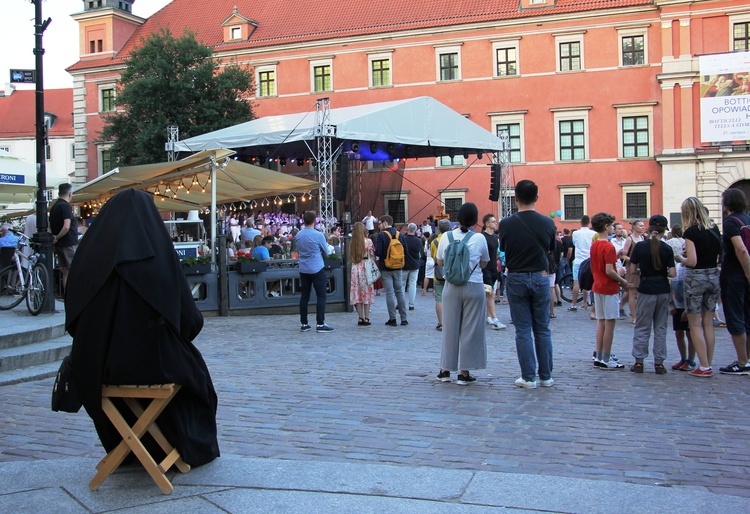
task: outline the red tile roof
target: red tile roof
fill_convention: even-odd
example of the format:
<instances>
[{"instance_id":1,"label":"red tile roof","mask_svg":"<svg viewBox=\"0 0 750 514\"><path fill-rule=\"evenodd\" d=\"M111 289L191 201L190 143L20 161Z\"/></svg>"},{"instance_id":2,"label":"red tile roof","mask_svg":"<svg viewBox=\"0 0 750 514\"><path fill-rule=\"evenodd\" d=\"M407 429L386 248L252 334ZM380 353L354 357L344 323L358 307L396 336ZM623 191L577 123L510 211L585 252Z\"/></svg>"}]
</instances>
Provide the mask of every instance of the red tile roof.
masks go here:
<instances>
[{"instance_id":1,"label":"red tile roof","mask_svg":"<svg viewBox=\"0 0 750 514\"><path fill-rule=\"evenodd\" d=\"M354 0L347 2L336 0L276 0L272 2L261 2L250 0L175 0L153 15L138 29L115 58L106 60L110 64L121 62L141 39L163 28L169 28L174 35L181 35L184 29L192 30L203 44L221 49L231 50L261 47L408 30L436 28L464 24L488 22L547 15L639 6L651 6L654 0L550 0L550 7L520 10L520 0L431 0L427 1L403 0ZM235 5L239 14L258 22L258 27L248 42L224 44L222 22L232 14ZM69 71L94 68L105 65L101 60L79 62L70 67Z\"/></svg>"},{"instance_id":2,"label":"red tile roof","mask_svg":"<svg viewBox=\"0 0 750 514\"><path fill-rule=\"evenodd\" d=\"M0 138L27 137L35 137L36 132L35 121L35 90L16 90L9 96L0 97ZM44 95L45 112L52 114L57 117L50 132L50 136L74 136L73 121L73 91L71 87L66 89L53 89L45 90Z\"/></svg>"}]
</instances>

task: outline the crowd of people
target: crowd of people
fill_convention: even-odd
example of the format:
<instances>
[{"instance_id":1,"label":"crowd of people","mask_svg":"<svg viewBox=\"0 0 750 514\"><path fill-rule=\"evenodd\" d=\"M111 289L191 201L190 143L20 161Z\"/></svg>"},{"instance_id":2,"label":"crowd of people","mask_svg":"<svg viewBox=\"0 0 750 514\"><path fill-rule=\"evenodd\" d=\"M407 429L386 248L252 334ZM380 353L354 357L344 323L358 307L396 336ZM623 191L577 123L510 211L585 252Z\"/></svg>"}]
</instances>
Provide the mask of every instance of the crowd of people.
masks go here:
<instances>
[{"instance_id":1,"label":"crowd of people","mask_svg":"<svg viewBox=\"0 0 750 514\"><path fill-rule=\"evenodd\" d=\"M596 346L593 356L594 366L605 370L626 368L611 351L616 320L628 318L633 326L632 354L634 362L629 369L636 373L643 373L651 339L655 374L666 374L667 338L670 318L680 359L670 367L676 371L685 371L696 377L712 377L716 327L726 327L732 339L737 359L718 370L723 374L750 375L748 360L750 324L750 256L742 236L742 228L750 224L745 194L737 189L728 189L722 194L723 224L722 231L710 217L708 210L697 197L689 197L681 205L681 224L675 222L669 231L667 218L655 214L648 220L633 219L630 233L608 213L598 213L591 218L583 216L580 229L561 237L565 249L561 267L571 263L574 282L573 302L569 310L576 312L580 286L586 278L580 273L587 259L593 276L593 305L589 315L597 321ZM719 317L718 306L723 308L725 322ZM582 305L588 307L584 290Z\"/></svg>"}]
</instances>

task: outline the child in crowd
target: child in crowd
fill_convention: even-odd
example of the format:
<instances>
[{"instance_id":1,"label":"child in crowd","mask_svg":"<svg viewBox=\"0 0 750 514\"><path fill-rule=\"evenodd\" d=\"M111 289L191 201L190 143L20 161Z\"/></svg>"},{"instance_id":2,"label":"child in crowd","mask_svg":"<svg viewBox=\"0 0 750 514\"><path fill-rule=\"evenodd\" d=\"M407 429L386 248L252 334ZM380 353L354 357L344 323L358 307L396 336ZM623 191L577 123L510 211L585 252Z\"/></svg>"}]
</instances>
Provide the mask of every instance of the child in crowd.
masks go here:
<instances>
[{"instance_id":1,"label":"child in crowd","mask_svg":"<svg viewBox=\"0 0 750 514\"><path fill-rule=\"evenodd\" d=\"M689 371L695 368L695 349L690 335L689 326L685 312L684 295L684 279L687 270L685 266L677 262L676 269L676 275L672 282L672 299L669 305L670 314L672 315L672 324L675 335L677 347L680 354L680 361L672 366L672 370Z\"/></svg>"},{"instance_id":2,"label":"child in crowd","mask_svg":"<svg viewBox=\"0 0 750 514\"><path fill-rule=\"evenodd\" d=\"M654 336L653 351L656 375L668 373L663 364L666 357L666 335L668 319L670 292L669 278L675 277L675 264L673 251L662 239L667 227L667 221L664 216L654 215L649 219L648 238L636 244L629 261L630 275L634 274L637 266L640 270L640 280L637 291L636 310L636 321L634 329L632 354L636 361L630 368L631 372L644 373L644 361L648 354L649 340L653 329Z\"/></svg>"},{"instance_id":3,"label":"child in crowd","mask_svg":"<svg viewBox=\"0 0 750 514\"><path fill-rule=\"evenodd\" d=\"M627 285L626 280L620 276L615 268L617 260L617 253L614 246L608 239L608 235L612 233L615 217L607 213L601 212L594 215L591 221L593 230L598 233L590 248L590 261L594 282L592 289L594 300L595 317L597 321L596 342L596 357L594 361L594 366L605 370L623 369L625 367L612 357L611 351L616 321L619 316L619 296L620 284Z\"/></svg>"}]
</instances>

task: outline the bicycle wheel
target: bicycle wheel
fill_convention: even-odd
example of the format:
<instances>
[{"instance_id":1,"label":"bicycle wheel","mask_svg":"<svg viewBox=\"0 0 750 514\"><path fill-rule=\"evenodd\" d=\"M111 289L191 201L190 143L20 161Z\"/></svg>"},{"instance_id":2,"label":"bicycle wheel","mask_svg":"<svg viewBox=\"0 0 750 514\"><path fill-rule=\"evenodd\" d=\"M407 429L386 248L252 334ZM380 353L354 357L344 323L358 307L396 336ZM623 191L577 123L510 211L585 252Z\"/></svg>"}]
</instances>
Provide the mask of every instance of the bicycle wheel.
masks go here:
<instances>
[{"instance_id":1,"label":"bicycle wheel","mask_svg":"<svg viewBox=\"0 0 750 514\"><path fill-rule=\"evenodd\" d=\"M573 279L572 273L567 273L561 277L560 283L561 295L562 299L571 304L572 299ZM577 303L581 302L583 298L583 294L580 290L578 298Z\"/></svg>"},{"instance_id":2,"label":"bicycle wheel","mask_svg":"<svg viewBox=\"0 0 750 514\"><path fill-rule=\"evenodd\" d=\"M14 263L13 264L0 271L0 310L9 310L17 306L24 298L25 292L24 285L28 283L28 270L22 268L23 275L20 275Z\"/></svg>"},{"instance_id":3,"label":"bicycle wheel","mask_svg":"<svg viewBox=\"0 0 750 514\"><path fill-rule=\"evenodd\" d=\"M28 289L26 296L26 301L29 312L36 317L41 311L45 302L47 294L47 289L48 273L46 268L42 263L37 263L33 267L29 277Z\"/></svg>"}]
</instances>

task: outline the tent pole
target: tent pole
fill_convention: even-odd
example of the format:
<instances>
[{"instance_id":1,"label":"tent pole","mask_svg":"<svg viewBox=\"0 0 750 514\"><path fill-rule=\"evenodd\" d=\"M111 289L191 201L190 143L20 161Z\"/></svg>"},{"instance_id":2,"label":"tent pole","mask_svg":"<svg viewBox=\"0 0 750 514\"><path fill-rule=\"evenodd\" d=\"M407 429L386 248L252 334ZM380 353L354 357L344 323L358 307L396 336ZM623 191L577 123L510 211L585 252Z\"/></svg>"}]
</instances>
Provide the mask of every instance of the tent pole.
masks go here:
<instances>
[{"instance_id":1,"label":"tent pole","mask_svg":"<svg viewBox=\"0 0 750 514\"><path fill-rule=\"evenodd\" d=\"M215 264L217 255L216 246L217 239L216 232L217 221L216 214L216 177L217 163L215 157L211 157L211 211L210 215L211 225L210 233L211 241L211 260L212 264Z\"/></svg>"}]
</instances>

